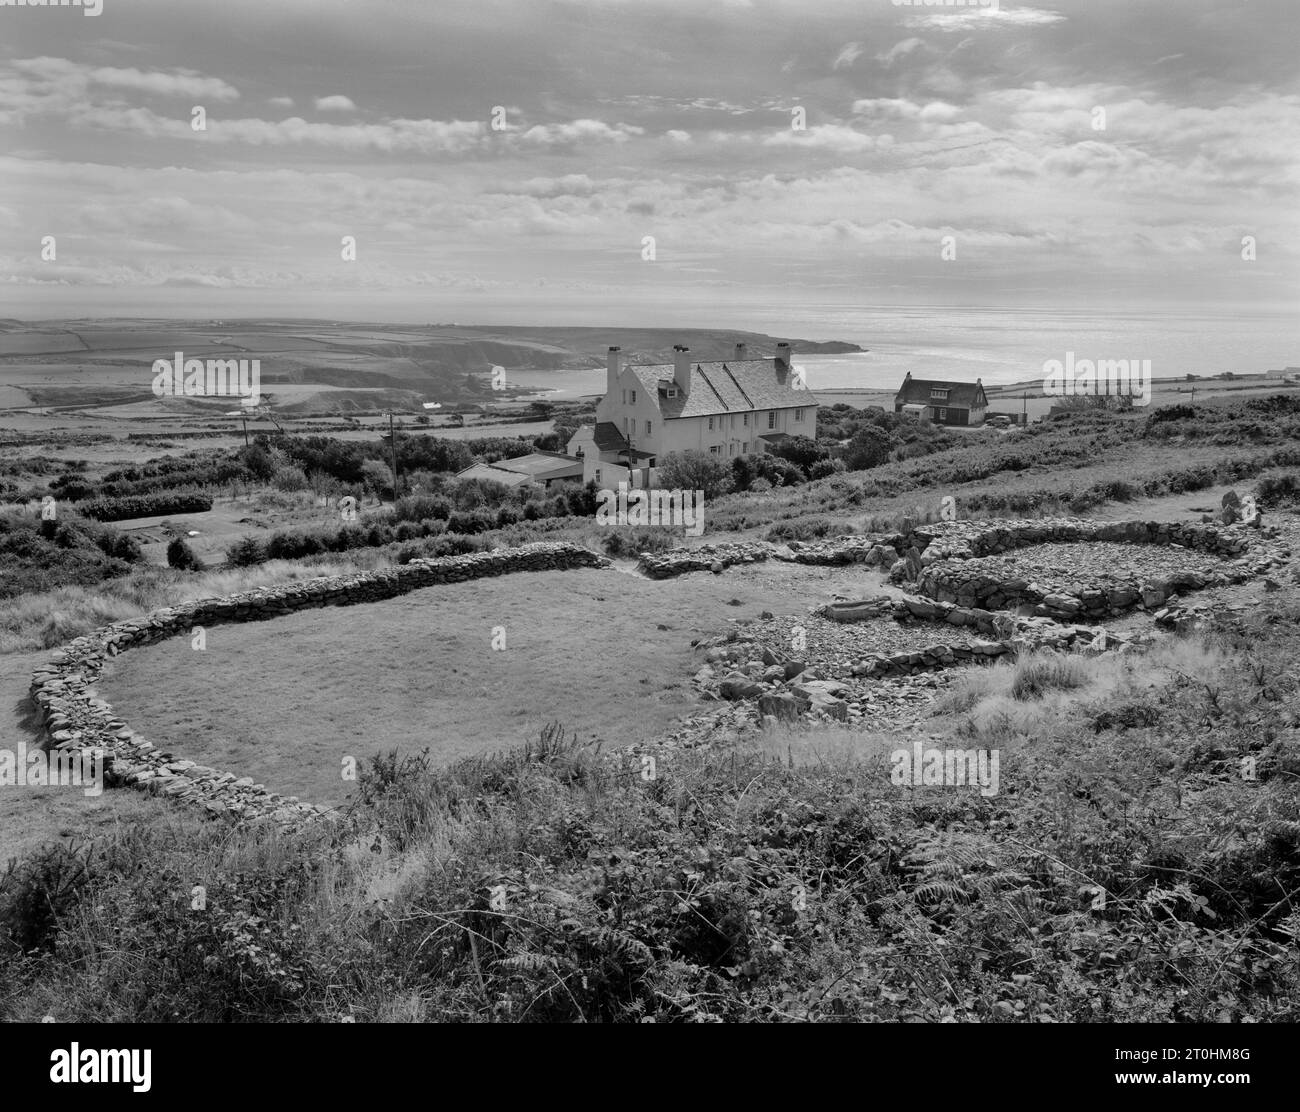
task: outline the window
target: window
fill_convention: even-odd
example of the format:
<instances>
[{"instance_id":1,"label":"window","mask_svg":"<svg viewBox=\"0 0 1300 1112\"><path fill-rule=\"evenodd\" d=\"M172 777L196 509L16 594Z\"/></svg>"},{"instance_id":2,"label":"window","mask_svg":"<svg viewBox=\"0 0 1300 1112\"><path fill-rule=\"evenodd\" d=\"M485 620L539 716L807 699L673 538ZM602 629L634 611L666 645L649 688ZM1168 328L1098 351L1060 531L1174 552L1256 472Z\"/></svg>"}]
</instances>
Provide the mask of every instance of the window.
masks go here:
<instances>
[{"instance_id":1,"label":"window","mask_svg":"<svg viewBox=\"0 0 1300 1112\"><path fill-rule=\"evenodd\" d=\"M930 395L931 399L947 401L946 400L950 391L946 388L932 388Z\"/></svg>"},{"instance_id":2,"label":"window","mask_svg":"<svg viewBox=\"0 0 1300 1112\"><path fill-rule=\"evenodd\" d=\"M748 426L749 422L749 413L742 414L742 422L743 426Z\"/></svg>"},{"instance_id":3,"label":"window","mask_svg":"<svg viewBox=\"0 0 1300 1112\"><path fill-rule=\"evenodd\" d=\"M713 432L714 428L714 418L709 416L708 421L708 430Z\"/></svg>"},{"instance_id":4,"label":"window","mask_svg":"<svg viewBox=\"0 0 1300 1112\"><path fill-rule=\"evenodd\" d=\"M645 423L645 435L648 437L652 435L652 422L648 420Z\"/></svg>"},{"instance_id":5,"label":"window","mask_svg":"<svg viewBox=\"0 0 1300 1112\"><path fill-rule=\"evenodd\" d=\"M768 412L768 429L775 429L777 424L777 414L775 410Z\"/></svg>"},{"instance_id":6,"label":"window","mask_svg":"<svg viewBox=\"0 0 1300 1112\"><path fill-rule=\"evenodd\" d=\"M947 408L940 408L936 410L936 419L941 422L946 421L947 419Z\"/></svg>"},{"instance_id":7,"label":"window","mask_svg":"<svg viewBox=\"0 0 1300 1112\"><path fill-rule=\"evenodd\" d=\"M601 482L601 470L602 469L598 468L595 470L595 474L594 478L597 483Z\"/></svg>"},{"instance_id":8,"label":"window","mask_svg":"<svg viewBox=\"0 0 1300 1112\"><path fill-rule=\"evenodd\" d=\"M671 399L672 398L676 398L678 393L676 387L668 387L666 392L666 396Z\"/></svg>"},{"instance_id":9,"label":"window","mask_svg":"<svg viewBox=\"0 0 1300 1112\"><path fill-rule=\"evenodd\" d=\"M802 422L804 419L804 409L800 408L796 408L794 418L796 422Z\"/></svg>"},{"instance_id":10,"label":"window","mask_svg":"<svg viewBox=\"0 0 1300 1112\"><path fill-rule=\"evenodd\" d=\"M627 404L627 391L625 388L622 392L622 400L623 404Z\"/></svg>"},{"instance_id":11,"label":"window","mask_svg":"<svg viewBox=\"0 0 1300 1112\"><path fill-rule=\"evenodd\" d=\"M709 448L710 453L715 455L719 454L719 450L720 450L718 445L714 445Z\"/></svg>"},{"instance_id":12,"label":"window","mask_svg":"<svg viewBox=\"0 0 1300 1112\"><path fill-rule=\"evenodd\" d=\"M736 444L734 441L729 444L729 454L733 457L736 453Z\"/></svg>"},{"instance_id":13,"label":"window","mask_svg":"<svg viewBox=\"0 0 1300 1112\"><path fill-rule=\"evenodd\" d=\"M742 454L747 455L750 451L750 443L747 441L745 441L742 446Z\"/></svg>"},{"instance_id":14,"label":"window","mask_svg":"<svg viewBox=\"0 0 1300 1112\"><path fill-rule=\"evenodd\" d=\"M630 393L630 403L635 405L636 401L636 391L632 390Z\"/></svg>"}]
</instances>

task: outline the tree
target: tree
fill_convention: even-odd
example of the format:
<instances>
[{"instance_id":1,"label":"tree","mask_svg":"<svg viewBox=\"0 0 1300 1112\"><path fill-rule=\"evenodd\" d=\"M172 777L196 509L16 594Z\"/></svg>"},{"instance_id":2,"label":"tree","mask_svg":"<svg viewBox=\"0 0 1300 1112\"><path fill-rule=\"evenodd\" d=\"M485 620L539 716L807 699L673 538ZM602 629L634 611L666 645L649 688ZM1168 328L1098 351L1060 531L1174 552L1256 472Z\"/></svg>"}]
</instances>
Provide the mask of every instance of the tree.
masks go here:
<instances>
[{"instance_id":1,"label":"tree","mask_svg":"<svg viewBox=\"0 0 1300 1112\"><path fill-rule=\"evenodd\" d=\"M366 459L361 465L361 471L362 481L367 488L374 492L377 497L392 497L393 491L393 475L390 467L381 461L374 459Z\"/></svg>"},{"instance_id":2,"label":"tree","mask_svg":"<svg viewBox=\"0 0 1300 1112\"><path fill-rule=\"evenodd\" d=\"M862 470L878 466L887 460L890 452L890 438L884 431L872 424L861 428L854 434L845 451L844 458L846 466L849 470Z\"/></svg>"},{"instance_id":3,"label":"tree","mask_svg":"<svg viewBox=\"0 0 1300 1112\"><path fill-rule=\"evenodd\" d=\"M705 498L712 498L727 492L731 488L732 474L727 461L716 455L697 451L671 454L658 468L658 481L660 489L701 490Z\"/></svg>"},{"instance_id":4,"label":"tree","mask_svg":"<svg viewBox=\"0 0 1300 1112\"><path fill-rule=\"evenodd\" d=\"M793 436L785 440L780 441L769 450L771 454L794 463L806 471L815 463L826 457L827 452L811 439L805 436Z\"/></svg>"},{"instance_id":5,"label":"tree","mask_svg":"<svg viewBox=\"0 0 1300 1112\"><path fill-rule=\"evenodd\" d=\"M248 536L238 541L227 550L226 555L227 563L234 567L244 567L253 566L264 562L266 555L261 543L256 537Z\"/></svg>"},{"instance_id":6,"label":"tree","mask_svg":"<svg viewBox=\"0 0 1300 1112\"><path fill-rule=\"evenodd\" d=\"M181 570L203 571L204 566L186 542L181 537L175 537L169 544L166 552L169 566Z\"/></svg>"}]
</instances>

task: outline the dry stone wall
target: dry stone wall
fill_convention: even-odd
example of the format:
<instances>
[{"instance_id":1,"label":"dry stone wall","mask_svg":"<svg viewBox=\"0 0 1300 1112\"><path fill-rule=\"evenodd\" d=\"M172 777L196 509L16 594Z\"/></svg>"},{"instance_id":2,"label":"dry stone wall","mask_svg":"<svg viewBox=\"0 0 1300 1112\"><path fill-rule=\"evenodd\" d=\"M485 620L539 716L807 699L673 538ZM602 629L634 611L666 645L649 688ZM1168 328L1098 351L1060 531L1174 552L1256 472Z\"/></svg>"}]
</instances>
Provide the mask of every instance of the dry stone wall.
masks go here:
<instances>
[{"instance_id":1,"label":"dry stone wall","mask_svg":"<svg viewBox=\"0 0 1300 1112\"><path fill-rule=\"evenodd\" d=\"M908 675L1006 655L1013 656L1032 648L1079 649L1096 652L1122 647L1127 641L1105 630L1064 624L1043 617L1016 617L916 596L891 597L882 595L874 599L849 603L835 603L818 609L818 615L839 623L891 618L900 622L919 620L971 629L982 635L980 640L948 643L936 637L936 642L915 651L869 655L851 668L854 675L875 678Z\"/></svg>"},{"instance_id":2,"label":"dry stone wall","mask_svg":"<svg viewBox=\"0 0 1300 1112\"><path fill-rule=\"evenodd\" d=\"M764 541L714 543L692 548L680 548L657 554L641 553L638 567L650 578L661 579L697 571L719 572L731 566L765 561L771 559L810 565L835 566L853 563L879 564L888 567L900 558L908 543L903 533L879 537L847 536L819 542L792 542L783 545Z\"/></svg>"},{"instance_id":3,"label":"dry stone wall","mask_svg":"<svg viewBox=\"0 0 1300 1112\"><path fill-rule=\"evenodd\" d=\"M988 609L1022 608L1023 612L1063 621L1098 620L1137 608L1157 609L1179 592L1244 582L1284 562L1291 554L1272 532L1243 526L1137 521L1110 523L1063 519L989 523L959 522L917 529L915 536L920 568L895 564L890 575L897 582L915 581L917 592L938 601ZM1072 586L1049 586L1024 576L1010 576L983 559L1029 545L1065 543L1087 544L1097 542L1175 547L1216 557L1220 565L1208 570L1168 570L1139 575L1095 570L1093 582L1079 582L1076 574Z\"/></svg>"},{"instance_id":4,"label":"dry stone wall","mask_svg":"<svg viewBox=\"0 0 1300 1112\"><path fill-rule=\"evenodd\" d=\"M577 544L539 543L518 548L411 562L407 565L381 571L322 578L166 608L105 627L70 642L33 673L31 695L50 748L62 750L103 750L107 781L131 785L200 807L208 814L244 820L266 817L286 825L296 825L327 813L329 809L272 792L250 778L209 768L164 752L132 730L93 689L108 656L188 632L194 627L267 619L307 608L353 605L390 598L424 587L521 572L609 566L609 560Z\"/></svg>"}]
</instances>

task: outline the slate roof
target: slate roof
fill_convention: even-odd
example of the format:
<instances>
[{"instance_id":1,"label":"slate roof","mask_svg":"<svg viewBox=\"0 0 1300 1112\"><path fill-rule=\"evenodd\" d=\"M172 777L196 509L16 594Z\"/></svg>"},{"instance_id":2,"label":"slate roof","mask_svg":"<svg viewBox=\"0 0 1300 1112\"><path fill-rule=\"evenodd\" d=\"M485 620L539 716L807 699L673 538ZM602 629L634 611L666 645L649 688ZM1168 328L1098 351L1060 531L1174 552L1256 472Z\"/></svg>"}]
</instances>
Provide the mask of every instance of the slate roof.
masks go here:
<instances>
[{"instance_id":1,"label":"slate roof","mask_svg":"<svg viewBox=\"0 0 1300 1112\"><path fill-rule=\"evenodd\" d=\"M613 422L598 422L595 427L594 438L596 449L601 453L620 453L626 458L628 451L628 444L626 438ZM633 449L632 456L637 460L654 458L654 454L637 449Z\"/></svg>"},{"instance_id":2,"label":"slate roof","mask_svg":"<svg viewBox=\"0 0 1300 1112\"><path fill-rule=\"evenodd\" d=\"M499 483L508 487L515 487L529 481L529 476L521 473L513 472L481 463L476 463L456 474L456 479L481 479Z\"/></svg>"},{"instance_id":3,"label":"slate roof","mask_svg":"<svg viewBox=\"0 0 1300 1112\"><path fill-rule=\"evenodd\" d=\"M633 372L645 390L657 393L662 418L669 419L820 405L819 400L806 388L796 388L790 384L796 380L793 374L778 374L774 360L765 359L698 362L692 366L689 391L672 398L667 396L667 390L673 386L674 364L633 365L624 369Z\"/></svg>"},{"instance_id":4,"label":"slate roof","mask_svg":"<svg viewBox=\"0 0 1300 1112\"><path fill-rule=\"evenodd\" d=\"M535 452L523 456L500 460L490 466L501 470L523 474L535 478L549 479L571 474L578 475L582 474L582 461L576 458L553 453Z\"/></svg>"},{"instance_id":5,"label":"slate roof","mask_svg":"<svg viewBox=\"0 0 1300 1112\"><path fill-rule=\"evenodd\" d=\"M577 477L582 474L582 460L557 454L536 452L524 456L498 461L494 464L476 463L458 473L457 478L485 479L511 487L533 480L544 482L558 478Z\"/></svg>"},{"instance_id":6,"label":"slate roof","mask_svg":"<svg viewBox=\"0 0 1300 1112\"><path fill-rule=\"evenodd\" d=\"M914 379L909 372L895 398L895 404L916 404L949 408L973 409L988 405L981 381L970 383L966 382ZM946 401L931 398L931 388L945 389L949 391Z\"/></svg>"}]
</instances>

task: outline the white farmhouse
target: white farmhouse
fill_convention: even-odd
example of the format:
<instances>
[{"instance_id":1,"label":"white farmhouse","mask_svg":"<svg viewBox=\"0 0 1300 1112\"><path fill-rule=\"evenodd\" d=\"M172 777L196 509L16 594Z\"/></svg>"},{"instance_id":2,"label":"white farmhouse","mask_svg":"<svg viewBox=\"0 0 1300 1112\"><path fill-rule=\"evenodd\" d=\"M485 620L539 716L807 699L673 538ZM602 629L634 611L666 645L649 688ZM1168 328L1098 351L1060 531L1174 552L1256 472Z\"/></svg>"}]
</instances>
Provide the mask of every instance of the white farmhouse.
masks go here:
<instances>
[{"instance_id":1,"label":"white farmhouse","mask_svg":"<svg viewBox=\"0 0 1300 1112\"><path fill-rule=\"evenodd\" d=\"M789 344L782 342L773 359L748 359L744 344L737 344L733 360L694 362L687 347L676 344L673 364L622 366L620 347L609 347L606 394L597 407L596 424L578 428L567 444L567 454L583 459L583 479L611 489L621 481L636 487L656 486L655 470L659 461L674 452L702 451L726 458L761 452L783 439L801 435L815 440L818 403L793 365Z\"/></svg>"}]
</instances>

